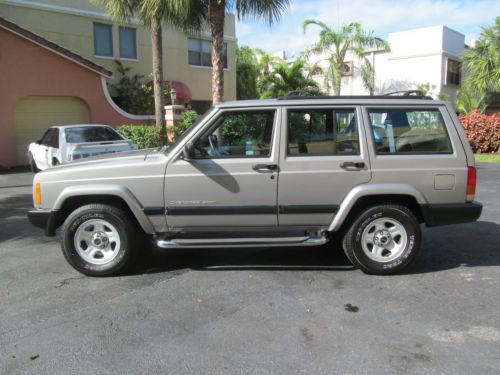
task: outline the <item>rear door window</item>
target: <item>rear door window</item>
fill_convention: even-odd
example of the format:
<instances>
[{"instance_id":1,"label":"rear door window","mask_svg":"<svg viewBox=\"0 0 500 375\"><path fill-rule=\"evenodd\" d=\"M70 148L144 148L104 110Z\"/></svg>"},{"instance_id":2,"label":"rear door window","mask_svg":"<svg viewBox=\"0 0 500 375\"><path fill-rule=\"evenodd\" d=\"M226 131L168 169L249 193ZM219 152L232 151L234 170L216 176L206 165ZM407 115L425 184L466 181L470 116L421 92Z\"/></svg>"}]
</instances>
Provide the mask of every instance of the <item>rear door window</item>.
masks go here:
<instances>
[{"instance_id":1,"label":"rear door window","mask_svg":"<svg viewBox=\"0 0 500 375\"><path fill-rule=\"evenodd\" d=\"M344 155L352 155L359 154L359 138L355 112L355 108L338 108L334 109L323 108L319 109L292 109L288 110L287 131L287 156L321 156Z\"/></svg>"},{"instance_id":2,"label":"rear door window","mask_svg":"<svg viewBox=\"0 0 500 375\"><path fill-rule=\"evenodd\" d=\"M114 130L108 127L94 127L77 127L69 128L65 129L65 137L67 143L83 143L94 142L117 141L121 140L124 138Z\"/></svg>"},{"instance_id":3,"label":"rear door window","mask_svg":"<svg viewBox=\"0 0 500 375\"><path fill-rule=\"evenodd\" d=\"M368 113L377 154L421 154L452 153L452 146L446 128L444 121L438 108L430 108L426 109L414 108L369 108Z\"/></svg>"}]
</instances>

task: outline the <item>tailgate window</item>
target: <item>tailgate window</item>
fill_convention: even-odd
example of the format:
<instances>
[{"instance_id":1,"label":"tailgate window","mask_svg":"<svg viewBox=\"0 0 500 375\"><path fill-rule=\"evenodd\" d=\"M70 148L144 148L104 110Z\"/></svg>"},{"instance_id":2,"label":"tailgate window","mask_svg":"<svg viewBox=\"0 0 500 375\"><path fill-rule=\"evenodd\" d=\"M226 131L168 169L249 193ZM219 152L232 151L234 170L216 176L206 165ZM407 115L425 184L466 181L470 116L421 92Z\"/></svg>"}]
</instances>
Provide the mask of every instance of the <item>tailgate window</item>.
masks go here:
<instances>
[{"instance_id":1,"label":"tailgate window","mask_svg":"<svg viewBox=\"0 0 500 375\"><path fill-rule=\"evenodd\" d=\"M123 137L111 128L107 127L75 127L71 128L65 129L65 137L67 143L82 143L95 142L118 141L123 140Z\"/></svg>"}]
</instances>

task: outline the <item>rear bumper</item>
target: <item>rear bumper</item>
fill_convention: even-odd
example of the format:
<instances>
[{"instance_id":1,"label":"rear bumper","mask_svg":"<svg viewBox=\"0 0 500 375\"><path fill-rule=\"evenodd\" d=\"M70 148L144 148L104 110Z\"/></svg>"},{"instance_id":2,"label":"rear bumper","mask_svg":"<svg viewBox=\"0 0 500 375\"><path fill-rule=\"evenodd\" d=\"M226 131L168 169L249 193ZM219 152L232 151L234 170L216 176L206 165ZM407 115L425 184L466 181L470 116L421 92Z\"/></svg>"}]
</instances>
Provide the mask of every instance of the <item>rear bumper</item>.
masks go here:
<instances>
[{"instance_id":1,"label":"rear bumper","mask_svg":"<svg viewBox=\"0 0 500 375\"><path fill-rule=\"evenodd\" d=\"M47 236L55 236L56 226L56 215L57 211L47 210L30 210L27 214L29 220L32 225L40 228L44 229Z\"/></svg>"},{"instance_id":2,"label":"rear bumper","mask_svg":"<svg viewBox=\"0 0 500 375\"><path fill-rule=\"evenodd\" d=\"M422 211L426 225L430 227L435 226L472 222L476 221L480 216L482 211L482 204L475 201L474 202L459 204L429 204L421 205Z\"/></svg>"}]
</instances>

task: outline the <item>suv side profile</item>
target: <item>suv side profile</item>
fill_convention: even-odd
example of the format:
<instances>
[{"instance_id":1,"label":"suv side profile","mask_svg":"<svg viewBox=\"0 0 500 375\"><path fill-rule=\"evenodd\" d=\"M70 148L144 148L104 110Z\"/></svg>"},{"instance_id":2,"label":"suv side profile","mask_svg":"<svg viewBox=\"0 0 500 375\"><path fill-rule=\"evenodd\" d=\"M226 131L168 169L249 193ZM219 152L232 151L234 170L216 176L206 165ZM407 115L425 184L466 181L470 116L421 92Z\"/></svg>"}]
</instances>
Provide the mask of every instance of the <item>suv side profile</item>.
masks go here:
<instances>
[{"instance_id":1,"label":"suv side profile","mask_svg":"<svg viewBox=\"0 0 500 375\"><path fill-rule=\"evenodd\" d=\"M474 200L476 177L474 158L463 129L451 104L421 96L404 95L372 97L315 97L289 96L276 99L228 102L216 105L174 143L157 149L141 150L80 160L36 174L34 178L34 208L28 215L32 224L43 228L50 237L61 227L62 251L69 263L83 274L97 276L118 274L131 264L141 248L140 241L146 233L161 248L311 246L324 245L330 241L342 247L352 264L369 274L390 274L399 272L412 263L421 247L420 224L432 226L476 221L481 213L482 205Z\"/></svg>"}]
</instances>

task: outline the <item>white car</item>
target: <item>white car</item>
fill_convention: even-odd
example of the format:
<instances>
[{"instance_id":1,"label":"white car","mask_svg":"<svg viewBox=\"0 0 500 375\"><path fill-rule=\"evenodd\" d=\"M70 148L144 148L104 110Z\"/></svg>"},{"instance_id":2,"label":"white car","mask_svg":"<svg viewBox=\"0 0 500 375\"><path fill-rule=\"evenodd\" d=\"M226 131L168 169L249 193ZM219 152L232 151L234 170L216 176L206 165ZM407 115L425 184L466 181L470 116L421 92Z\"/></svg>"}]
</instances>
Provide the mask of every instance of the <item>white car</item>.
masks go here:
<instances>
[{"instance_id":1,"label":"white car","mask_svg":"<svg viewBox=\"0 0 500 375\"><path fill-rule=\"evenodd\" d=\"M71 161L101 154L126 151L135 150L136 146L129 140L120 135L116 130L109 126L105 125L99 125L82 124L78 125L54 126L47 130L40 140L30 144L28 150L28 157L32 171L36 173L59 164L71 162Z\"/></svg>"}]
</instances>

